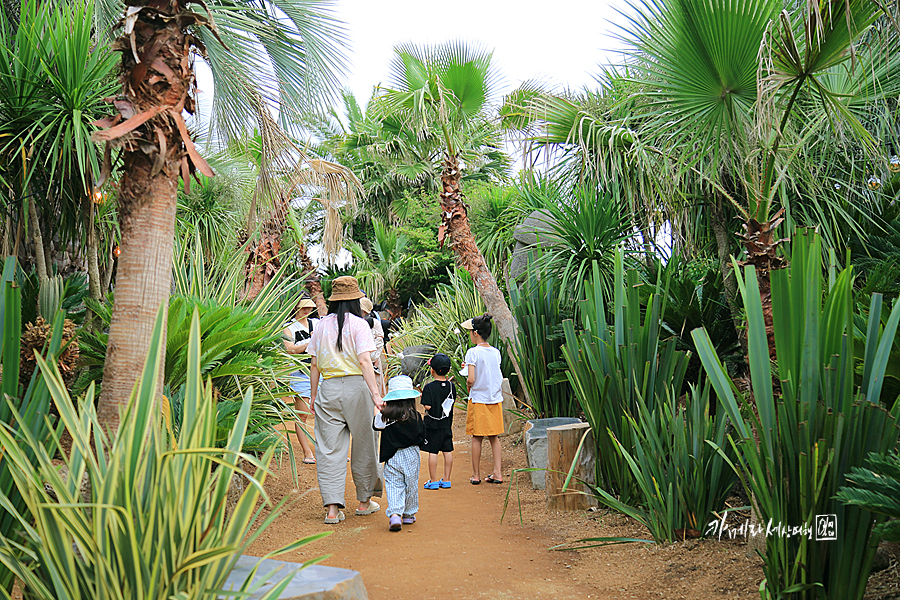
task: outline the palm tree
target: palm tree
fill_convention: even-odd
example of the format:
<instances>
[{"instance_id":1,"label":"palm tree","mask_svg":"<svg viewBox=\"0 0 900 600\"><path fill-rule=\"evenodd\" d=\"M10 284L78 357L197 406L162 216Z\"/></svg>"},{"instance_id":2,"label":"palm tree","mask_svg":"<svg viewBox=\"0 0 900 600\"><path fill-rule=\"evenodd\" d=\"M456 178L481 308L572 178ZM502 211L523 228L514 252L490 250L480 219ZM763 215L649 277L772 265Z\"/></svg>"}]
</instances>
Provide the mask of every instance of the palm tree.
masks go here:
<instances>
[{"instance_id":1,"label":"palm tree","mask_svg":"<svg viewBox=\"0 0 900 600\"><path fill-rule=\"evenodd\" d=\"M210 177L214 174L193 143L181 112L195 113L193 61L198 54L207 56L217 85L211 127L221 141L238 136L269 110L269 102L275 102L287 112L308 108L332 88L343 60L333 43L342 37L324 3L294 0L211 2L206 16L189 11L189 0L129 2L123 20L123 33L113 46L122 56L121 93L113 102L119 113L95 139L122 148L124 174L119 187L121 244L114 311L111 322L99 412L105 424L117 426L120 409L127 401L146 356L151 333L158 309L165 309L171 285L171 267L178 182L180 177L187 188L193 171ZM278 196L270 192L265 200L271 201Z\"/></svg>"},{"instance_id":2,"label":"palm tree","mask_svg":"<svg viewBox=\"0 0 900 600\"><path fill-rule=\"evenodd\" d=\"M398 288L404 274L426 274L432 269L432 262L407 253L408 237L389 228L380 221L374 219L373 224L375 236L372 245L372 255L367 254L360 244L353 243L350 249L354 259L355 275L373 303L383 300L399 315L400 307Z\"/></svg>"},{"instance_id":3,"label":"palm tree","mask_svg":"<svg viewBox=\"0 0 900 600\"><path fill-rule=\"evenodd\" d=\"M501 337L512 341L515 328L510 311L493 275L488 269L471 232L464 198L460 185L463 167L461 163L460 151L469 135L489 127L486 111L495 83L496 74L491 65L491 53L460 42L451 42L444 45L424 48L409 44L397 46L391 67L392 75L391 88L383 92L381 109L389 116L403 120L404 129L417 132L420 141L429 141L442 151L440 204L442 209L442 222L438 234L440 242L448 239L461 265L472 275L488 309L496 318Z\"/></svg>"},{"instance_id":4,"label":"palm tree","mask_svg":"<svg viewBox=\"0 0 900 600\"><path fill-rule=\"evenodd\" d=\"M716 211L720 211L722 202L730 202L744 221L741 240L747 255L745 263L754 265L760 276L760 291L773 354L768 271L784 267L775 230L784 220L784 207L776 199L785 197L785 180L797 151L783 152L786 147L800 148L812 133L834 125L869 149L873 147L872 137L845 104L844 90L834 90L835 75L843 70L871 76L858 61L857 46L881 12L877 4L863 0L830 3L821 10L818 2L798 6L779 0L742 0L738 2L691 2L687 0L665 0L633 6L638 15L631 30L634 46L631 56L641 75L635 79L650 92L649 111L657 116L646 123L658 143L677 163L698 171L717 197ZM714 212L712 221L722 227L721 213Z\"/></svg>"}]
</instances>

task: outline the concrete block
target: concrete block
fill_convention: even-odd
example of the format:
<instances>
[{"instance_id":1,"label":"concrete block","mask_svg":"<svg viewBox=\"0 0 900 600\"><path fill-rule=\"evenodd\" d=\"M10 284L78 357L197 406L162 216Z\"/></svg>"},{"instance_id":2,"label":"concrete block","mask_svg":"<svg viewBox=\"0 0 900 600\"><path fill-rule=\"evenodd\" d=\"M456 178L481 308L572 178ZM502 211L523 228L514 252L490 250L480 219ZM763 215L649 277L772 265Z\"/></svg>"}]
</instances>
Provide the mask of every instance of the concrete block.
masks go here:
<instances>
[{"instance_id":1,"label":"concrete block","mask_svg":"<svg viewBox=\"0 0 900 600\"><path fill-rule=\"evenodd\" d=\"M297 573L279 598L281 600L369 600L359 572L344 569L315 565L300 570L303 564L272 560L263 560L253 580L254 585L260 581L267 581L247 600L257 600L292 571ZM224 590L238 590L251 571L260 559L248 556L241 556L235 568L229 576Z\"/></svg>"},{"instance_id":2,"label":"concrete block","mask_svg":"<svg viewBox=\"0 0 900 600\"><path fill-rule=\"evenodd\" d=\"M537 419L526 421L524 439L525 443L528 468L546 469L548 465L548 456L547 451L548 447L547 428L552 427L579 423L580 419L574 418L558 418ZM531 476L533 489L545 489L545 471L532 471Z\"/></svg>"}]
</instances>

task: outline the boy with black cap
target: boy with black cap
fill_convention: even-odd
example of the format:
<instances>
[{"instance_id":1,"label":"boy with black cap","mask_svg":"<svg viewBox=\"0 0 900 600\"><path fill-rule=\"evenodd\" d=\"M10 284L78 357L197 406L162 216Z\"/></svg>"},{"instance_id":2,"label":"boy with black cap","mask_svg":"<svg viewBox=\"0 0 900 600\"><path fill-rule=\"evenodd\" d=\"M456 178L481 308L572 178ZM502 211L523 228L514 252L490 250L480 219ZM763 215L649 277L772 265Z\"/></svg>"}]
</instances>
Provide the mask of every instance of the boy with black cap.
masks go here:
<instances>
[{"instance_id":1,"label":"boy with black cap","mask_svg":"<svg viewBox=\"0 0 900 600\"><path fill-rule=\"evenodd\" d=\"M421 449L429 453L429 479L424 485L424 489L433 490L451 487L450 476L452 470L453 456L452 426L453 406L456 400L454 383L447 376L451 368L451 362L447 354L437 353L429 361L433 380L423 387L421 402L426 410L424 421L425 427L425 440ZM436 481L438 453L443 453L444 461L444 478Z\"/></svg>"}]
</instances>

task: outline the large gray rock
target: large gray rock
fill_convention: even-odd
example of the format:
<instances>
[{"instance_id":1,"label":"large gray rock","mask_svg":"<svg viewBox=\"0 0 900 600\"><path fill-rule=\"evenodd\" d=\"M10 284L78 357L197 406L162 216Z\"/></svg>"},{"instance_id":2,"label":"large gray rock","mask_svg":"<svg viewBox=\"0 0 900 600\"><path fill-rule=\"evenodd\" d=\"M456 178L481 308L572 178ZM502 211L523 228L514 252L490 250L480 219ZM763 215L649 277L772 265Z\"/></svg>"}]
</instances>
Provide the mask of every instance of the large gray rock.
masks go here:
<instances>
[{"instance_id":1,"label":"large gray rock","mask_svg":"<svg viewBox=\"0 0 900 600\"><path fill-rule=\"evenodd\" d=\"M253 579L254 584L265 581L248 600L257 600L290 573L296 572L292 580L278 598L280 600L369 600L360 573L351 570L315 565L300 570L303 564L264 559ZM248 556L241 556L235 568L229 576L225 586L226 591L239 589L260 559Z\"/></svg>"},{"instance_id":2,"label":"large gray rock","mask_svg":"<svg viewBox=\"0 0 900 600\"><path fill-rule=\"evenodd\" d=\"M547 444L547 428L556 426L573 424L581 422L578 418L558 418L537 419L526 421L524 437L528 467L536 469L546 469L548 465ZM546 470L530 471L533 489L544 489Z\"/></svg>"},{"instance_id":3,"label":"large gray rock","mask_svg":"<svg viewBox=\"0 0 900 600\"><path fill-rule=\"evenodd\" d=\"M540 238L541 246L546 246L552 243L552 233L553 229L551 224L555 221L549 212L541 210L542 211L534 211L519 224L514 231L513 238L526 246L532 246L538 244Z\"/></svg>"},{"instance_id":4,"label":"large gray rock","mask_svg":"<svg viewBox=\"0 0 900 600\"><path fill-rule=\"evenodd\" d=\"M421 384L429 377L430 373L428 369L428 361L435 352L435 348L430 345L422 345L418 346L412 346L404 348L402 352L404 358L401 358L401 370L402 374L411 377L417 385Z\"/></svg>"}]
</instances>

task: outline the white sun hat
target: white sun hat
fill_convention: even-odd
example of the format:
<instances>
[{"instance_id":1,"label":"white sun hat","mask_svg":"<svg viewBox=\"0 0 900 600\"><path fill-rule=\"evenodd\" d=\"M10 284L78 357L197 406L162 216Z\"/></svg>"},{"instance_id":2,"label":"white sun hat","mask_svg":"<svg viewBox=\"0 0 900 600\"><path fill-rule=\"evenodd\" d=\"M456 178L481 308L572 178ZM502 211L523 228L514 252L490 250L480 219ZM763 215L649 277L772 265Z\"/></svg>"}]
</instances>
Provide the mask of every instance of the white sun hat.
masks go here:
<instances>
[{"instance_id":1,"label":"white sun hat","mask_svg":"<svg viewBox=\"0 0 900 600\"><path fill-rule=\"evenodd\" d=\"M413 399L420 396L420 392L414 389L412 379L404 375L399 375L391 378L388 382L388 392L381 400L386 401L408 399Z\"/></svg>"}]
</instances>

